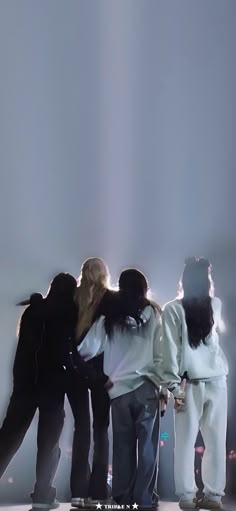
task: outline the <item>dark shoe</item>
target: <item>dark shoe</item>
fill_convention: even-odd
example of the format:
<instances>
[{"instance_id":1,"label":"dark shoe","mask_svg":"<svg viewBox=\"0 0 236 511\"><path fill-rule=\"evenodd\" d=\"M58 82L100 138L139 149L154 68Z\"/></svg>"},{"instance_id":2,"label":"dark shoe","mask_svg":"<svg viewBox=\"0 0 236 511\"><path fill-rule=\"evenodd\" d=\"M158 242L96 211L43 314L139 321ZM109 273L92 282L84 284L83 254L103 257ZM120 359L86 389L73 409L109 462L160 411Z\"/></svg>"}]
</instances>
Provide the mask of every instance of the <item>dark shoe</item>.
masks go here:
<instances>
[{"instance_id":1,"label":"dark shoe","mask_svg":"<svg viewBox=\"0 0 236 511\"><path fill-rule=\"evenodd\" d=\"M159 506L159 502L160 498L158 494L154 492L152 500L153 505L153 509L157 508Z\"/></svg>"},{"instance_id":2,"label":"dark shoe","mask_svg":"<svg viewBox=\"0 0 236 511\"><path fill-rule=\"evenodd\" d=\"M200 509L215 510L222 509L222 504L221 500L212 500L208 497L205 496L203 499L199 500L198 501L198 506Z\"/></svg>"},{"instance_id":3,"label":"dark shoe","mask_svg":"<svg viewBox=\"0 0 236 511\"><path fill-rule=\"evenodd\" d=\"M88 508L89 506L89 500L91 499L78 497L74 497L72 498L71 499L71 506L75 508L81 509Z\"/></svg>"},{"instance_id":4,"label":"dark shoe","mask_svg":"<svg viewBox=\"0 0 236 511\"><path fill-rule=\"evenodd\" d=\"M179 504L179 508L184 510L197 509L199 507L198 502L196 498L193 499L188 501L189 500L186 500L180 499Z\"/></svg>"},{"instance_id":5,"label":"dark shoe","mask_svg":"<svg viewBox=\"0 0 236 511\"><path fill-rule=\"evenodd\" d=\"M47 503L33 502L32 505L32 510L46 510L57 509L60 505L59 501L57 499L53 499L55 500L51 503Z\"/></svg>"},{"instance_id":6,"label":"dark shoe","mask_svg":"<svg viewBox=\"0 0 236 511\"><path fill-rule=\"evenodd\" d=\"M88 508L89 506L92 510L93 509L99 510L104 509L104 505L110 505L114 504L114 502L111 497L107 499L88 499Z\"/></svg>"}]
</instances>

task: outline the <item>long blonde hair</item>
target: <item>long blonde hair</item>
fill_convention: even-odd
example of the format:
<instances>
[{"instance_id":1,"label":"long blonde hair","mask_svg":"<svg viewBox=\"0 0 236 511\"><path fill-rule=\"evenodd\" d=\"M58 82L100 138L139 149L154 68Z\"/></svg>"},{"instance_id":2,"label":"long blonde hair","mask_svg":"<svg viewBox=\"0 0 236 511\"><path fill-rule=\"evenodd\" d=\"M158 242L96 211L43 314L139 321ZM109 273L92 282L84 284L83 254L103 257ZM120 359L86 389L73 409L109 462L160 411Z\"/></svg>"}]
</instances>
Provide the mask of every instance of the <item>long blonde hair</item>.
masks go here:
<instances>
[{"instance_id":1,"label":"long blonde hair","mask_svg":"<svg viewBox=\"0 0 236 511\"><path fill-rule=\"evenodd\" d=\"M79 286L76 291L75 296L75 303L77 304L79 311L78 320L76 328L76 338L79 342L80 338L85 331L90 328L97 308L103 297L105 292L109 288L110 278L109 271L107 266L101 258L94 257L86 260L82 265L79 280Z\"/></svg>"}]
</instances>

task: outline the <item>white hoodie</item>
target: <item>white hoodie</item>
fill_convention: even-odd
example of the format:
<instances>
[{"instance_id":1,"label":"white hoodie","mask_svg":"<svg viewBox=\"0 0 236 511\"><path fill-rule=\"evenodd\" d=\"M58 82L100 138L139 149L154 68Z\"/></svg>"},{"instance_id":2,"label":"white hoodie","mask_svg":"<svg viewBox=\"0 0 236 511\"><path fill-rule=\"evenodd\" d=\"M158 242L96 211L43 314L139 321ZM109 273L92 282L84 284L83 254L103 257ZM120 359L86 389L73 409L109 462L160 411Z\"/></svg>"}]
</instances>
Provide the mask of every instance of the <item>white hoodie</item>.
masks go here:
<instances>
[{"instance_id":1,"label":"white hoodie","mask_svg":"<svg viewBox=\"0 0 236 511\"><path fill-rule=\"evenodd\" d=\"M205 344L201 343L197 349L192 349L189 344L187 324L185 318L185 312L181 300L177 299L165 305L162 317L162 349L163 353L162 376L162 382L173 394L176 398L181 392L180 385L183 374L187 371L189 380L198 380L205 381L225 377L228 373L228 364L225 356L219 344L219 334L224 330L224 326L221 316L221 302L218 298L214 297L212 303L214 324Z\"/></svg>"},{"instance_id":2,"label":"white hoodie","mask_svg":"<svg viewBox=\"0 0 236 511\"><path fill-rule=\"evenodd\" d=\"M147 378L153 381L158 387L160 382L161 348L160 350L161 335L161 318L158 312L156 314L151 306L147 306L142 313L143 324L138 327L134 319L129 318L129 323L132 328L122 330L117 327L115 327L111 340L106 334L104 324L104 315L94 323L82 342L77 348L79 353L86 361L104 352L104 373L109 377L113 384L112 388L108 390L110 398L113 399L134 390L143 384Z\"/></svg>"}]
</instances>

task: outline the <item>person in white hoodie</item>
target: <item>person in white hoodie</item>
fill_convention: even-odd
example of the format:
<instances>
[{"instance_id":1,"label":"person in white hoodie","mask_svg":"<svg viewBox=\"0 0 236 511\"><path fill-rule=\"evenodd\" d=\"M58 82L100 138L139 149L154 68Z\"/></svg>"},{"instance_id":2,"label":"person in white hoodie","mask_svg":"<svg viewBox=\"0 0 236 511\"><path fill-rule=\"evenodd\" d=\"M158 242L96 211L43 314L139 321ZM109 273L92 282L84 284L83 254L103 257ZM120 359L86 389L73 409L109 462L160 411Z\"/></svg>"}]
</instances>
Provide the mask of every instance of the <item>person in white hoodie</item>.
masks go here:
<instances>
[{"instance_id":1,"label":"person in white hoodie","mask_svg":"<svg viewBox=\"0 0 236 511\"><path fill-rule=\"evenodd\" d=\"M153 495L156 481L159 437L159 392L161 355L160 346L161 324L161 308L147 299L148 284L144 275L136 269L128 269L121 273L119 281L119 290L112 309L106 317L102 316L91 328L83 341L78 347L79 354L87 360L104 351L104 371L109 377L112 384L108 392L111 400L113 436L113 471L112 494L115 501L120 505L136 505L152 509Z\"/></svg>"},{"instance_id":2,"label":"person in white hoodie","mask_svg":"<svg viewBox=\"0 0 236 511\"><path fill-rule=\"evenodd\" d=\"M182 295L165 305L162 317L162 334L163 360L162 373L163 381L175 397L175 435L176 439L174 468L176 493L180 498L179 505L181 509L191 509L197 507L204 509L218 509L222 507L221 498L224 494L226 465L227 388L226 377L228 373L228 365L224 354L219 344L219 335L225 329L221 317L221 301L214 296L213 284L211 274L211 266L208 260L204 259L189 258L186 262L181 283ZM204 498L197 502L194 472L194 459L195 455L194 446L199 429L204 440L205 448L202 465L202 477L204 485ZM183 392L183 380L187 382Z\"/></svg>"}]
</instances>

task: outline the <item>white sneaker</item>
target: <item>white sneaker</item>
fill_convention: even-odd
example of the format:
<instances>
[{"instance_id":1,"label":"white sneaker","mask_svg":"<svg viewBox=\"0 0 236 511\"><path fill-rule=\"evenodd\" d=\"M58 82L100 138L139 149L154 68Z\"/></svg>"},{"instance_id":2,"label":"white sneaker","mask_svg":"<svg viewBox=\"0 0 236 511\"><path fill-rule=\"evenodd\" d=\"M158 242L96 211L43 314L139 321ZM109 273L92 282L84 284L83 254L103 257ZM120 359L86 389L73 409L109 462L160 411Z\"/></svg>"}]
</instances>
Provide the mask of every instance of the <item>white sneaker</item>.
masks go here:
<instances>
[{"instance_id":1,"label":"white sneaker","mask_svg":"<svg viewBox=\"0 0 236 511\"><path fill-rule=\"evenodd\" d=\"M32 503L32 510L40 509L43 510L47 510L56 509L60 506L60 502L56 499L54 499L54 500L51 504L47 503Z\"/></svg>"}]
</instances>

